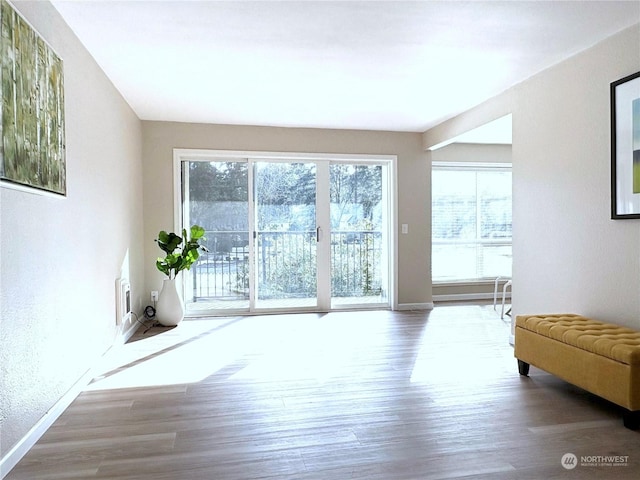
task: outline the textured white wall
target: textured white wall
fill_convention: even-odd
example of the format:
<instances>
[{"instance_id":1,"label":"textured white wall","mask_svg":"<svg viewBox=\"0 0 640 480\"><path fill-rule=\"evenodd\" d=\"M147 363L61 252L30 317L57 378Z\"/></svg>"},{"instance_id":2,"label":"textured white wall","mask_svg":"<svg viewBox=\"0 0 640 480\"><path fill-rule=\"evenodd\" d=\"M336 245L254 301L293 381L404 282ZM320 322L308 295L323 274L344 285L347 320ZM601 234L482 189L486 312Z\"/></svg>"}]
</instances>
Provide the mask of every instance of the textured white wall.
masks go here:
<instances>
[{"instance_id":1,"label":"textured white wall","mask_svg":"<svg viewBox=\"0 0 640 480\"><path fill-rule=\"evenodd\" d=\"M146 279L147 290L157 290L161 288L162 275L155 269L154 262L159 252L153 241L161 229L173 228L172 170L173 148L195 148L229 150L361 154L398 154L398 224L406 223L410 225L409 234L398 236L399 263L399 303L431 303L430 266L431 207L430 200L430 164L421 146L421 134L411 133L231 126L158 122L143 122L143 139Z\"/></svg>"},{"instance_id":2,"label":"textured white wall","mask_svg":"<svg viewBox=\"0 0 640 480\"><path fill-rule=\"evenodd\" d=\"M66 198L54 198L2 188L0 192L1 226L0 409L0 456L4 456L78 380L112 344L118 333L115 322L115 281L119 276L128 253L129 262L124 269L130 272L134 305L138 307L143 278L141 128L140 122L68 28L49 2L14 2L18 9L64 60L68 194Z\"/></svg>"},{"instance_id":3,"label":"textured white wall","mask_svg":"<svg viewBox=\"0 0 640 480\"><path fill-rule=\"evenodd\" d=\"M609 83L640 70L640 25L636 25L565 61L532 77L501 95L425 133L422 138L425 146L433 145L508 113L513 114L513 279L513 297L514 313L574 312L640 328L640 220L610 221L610 120Z\"/></svg>"}]
</instances>

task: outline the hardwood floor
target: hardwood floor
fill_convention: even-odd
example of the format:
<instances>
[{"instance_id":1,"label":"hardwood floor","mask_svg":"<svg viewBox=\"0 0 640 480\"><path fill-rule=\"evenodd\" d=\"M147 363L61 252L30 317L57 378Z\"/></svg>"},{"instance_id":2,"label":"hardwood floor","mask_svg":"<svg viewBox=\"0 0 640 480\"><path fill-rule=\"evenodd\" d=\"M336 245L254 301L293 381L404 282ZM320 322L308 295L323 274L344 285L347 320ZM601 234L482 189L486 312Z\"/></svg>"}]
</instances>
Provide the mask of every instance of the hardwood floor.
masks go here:
<instances>
[{"instance_id":1,"label":"hardwood floor","mask_svg":"<svg viewBox=\"0 0 640 480\"><path fill-rule=\"evenodd\" d=\"M67 479L187 480L308 479L517 479L596 478L637 479L640 474L640 433L624 429L619 408L532 367L529 378L520 378L508 339L509 327L490 306L453 306L440 306L429 312L365 312L247 317L185 321L175 329L153 329L105 358L104 371L77 399L6 478L10 480ZM577 456L577 466L571 471L562 466L561 459L566 452ZM627 456L622 465L609 466L596 456Z\"/></svg>"}]
</instances>

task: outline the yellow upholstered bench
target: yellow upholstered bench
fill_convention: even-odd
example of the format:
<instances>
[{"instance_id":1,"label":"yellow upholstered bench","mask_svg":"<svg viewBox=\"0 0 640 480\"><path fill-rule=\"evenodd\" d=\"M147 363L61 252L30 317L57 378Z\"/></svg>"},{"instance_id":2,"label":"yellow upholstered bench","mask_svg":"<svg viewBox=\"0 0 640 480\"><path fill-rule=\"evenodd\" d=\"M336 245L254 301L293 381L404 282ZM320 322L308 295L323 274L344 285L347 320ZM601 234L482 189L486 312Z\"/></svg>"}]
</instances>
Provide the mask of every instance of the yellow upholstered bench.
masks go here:
<instances>
[{"instance_id":1,"label":"yellow upholstered bench","mask_svg":"<svg viewBox=\"0 0 640 480\"><path fill-rule=\"evenodd\" d=\"M533 365L590 392L625 408L623 419L626 428L635 429L640 428L640 332L627 328L602 322L573 314L555 314L553 315L520 315L516 317L515 334L515 356L518 360L518 367L521 375L528 375L529 365Z\"/></svg>"}]
</instances>

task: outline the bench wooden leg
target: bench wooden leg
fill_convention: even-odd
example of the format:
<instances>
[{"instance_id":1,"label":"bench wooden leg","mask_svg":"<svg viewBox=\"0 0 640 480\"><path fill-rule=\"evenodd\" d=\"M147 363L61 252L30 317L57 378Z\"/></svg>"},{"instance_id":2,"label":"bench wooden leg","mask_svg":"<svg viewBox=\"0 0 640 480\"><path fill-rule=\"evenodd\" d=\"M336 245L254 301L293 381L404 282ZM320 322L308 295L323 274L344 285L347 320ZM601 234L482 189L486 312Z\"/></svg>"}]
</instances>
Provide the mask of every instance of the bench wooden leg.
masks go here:
<instances>
[{"instance_id":1,"label":"bench wooden leg","mask_svg":"<svg viewBox=\"0 0 640 480\"><path fill-rule=\"evenodd\" d=\"M623 415L623 422L625 427L632 430L638 430L640 427L640 411L632 411L626 410Z\"/></svg>"},{"instance_id":2,"label":"bench wooden leg","mask_svg":"<svg viewBox=\"0 0 640 480\"><path fill-rule=\"evenodd\" d=\"M529 369L530 365L522 360L519 359L517 360L518 364L518 370L520 375L527 376L529 372Z\"/></svg>"}]
</instances>

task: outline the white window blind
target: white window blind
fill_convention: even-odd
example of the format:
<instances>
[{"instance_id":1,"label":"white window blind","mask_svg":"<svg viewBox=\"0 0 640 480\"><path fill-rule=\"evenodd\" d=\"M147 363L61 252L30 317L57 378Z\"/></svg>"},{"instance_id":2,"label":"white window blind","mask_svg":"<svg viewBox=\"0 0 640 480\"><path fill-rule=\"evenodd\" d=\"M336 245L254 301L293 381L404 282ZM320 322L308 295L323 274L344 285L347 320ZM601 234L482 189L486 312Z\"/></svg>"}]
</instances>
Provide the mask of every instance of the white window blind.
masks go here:
<instances>
[{"instance_id":1,"label":"white window blind","mask_svg":"<svg viewBox=\"0 0 640 480\"><path fill-rule=\"evenodd\" d=\"M511 276L512 234L512 207L511 166L503 164L462 164L434 163L432 173L432 282L457 282L493 279L498 276Z\"/></svg>"}]
</instances>

